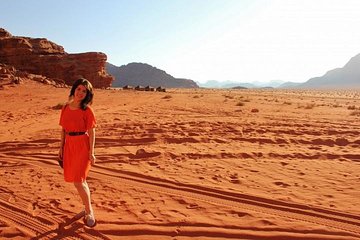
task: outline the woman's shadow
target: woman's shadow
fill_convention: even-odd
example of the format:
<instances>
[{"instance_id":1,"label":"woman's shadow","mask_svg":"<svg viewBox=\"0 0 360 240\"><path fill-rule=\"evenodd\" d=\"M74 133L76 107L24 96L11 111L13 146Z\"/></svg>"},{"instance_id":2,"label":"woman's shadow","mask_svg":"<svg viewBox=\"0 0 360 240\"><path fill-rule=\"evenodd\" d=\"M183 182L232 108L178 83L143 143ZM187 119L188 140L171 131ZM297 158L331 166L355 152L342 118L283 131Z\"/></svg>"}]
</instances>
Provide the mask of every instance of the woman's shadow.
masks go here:
<instances>
[{"instance_id":1,"label":"woman's shadow","mask_svg":"<svg viewBox=\"0 0 360 240\"><path fill-rule=\"evenodd\" d=\"M64 222L60 223L59 224L58 228L41 234L31 239L33 240L48 239L62 239L70 236L71 237L77 237L81 239L81 237L78 233L78 229L84 228L84 223L76 222L81 219L85 216L85 211L81 211L71 218L66 218ZM94 236L98 236L107 239L107 238L97 231L93 229L89 229L87 227L84 231Z\"/></svg>"}]
</instances>

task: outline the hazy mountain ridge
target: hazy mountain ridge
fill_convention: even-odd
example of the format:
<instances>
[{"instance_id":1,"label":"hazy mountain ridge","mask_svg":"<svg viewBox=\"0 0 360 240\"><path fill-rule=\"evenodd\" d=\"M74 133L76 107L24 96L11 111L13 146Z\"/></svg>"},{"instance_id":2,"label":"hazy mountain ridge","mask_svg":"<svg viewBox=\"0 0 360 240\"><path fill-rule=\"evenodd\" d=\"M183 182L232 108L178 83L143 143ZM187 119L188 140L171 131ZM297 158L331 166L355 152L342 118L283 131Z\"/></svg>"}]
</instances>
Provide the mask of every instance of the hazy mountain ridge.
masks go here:
<instances>
[{"instance_id":1,"label":"hazy mountain ridge","mask_svg":"<svg viewBox=\"0 0 360 240\"><path fill-rule=\"evenodd\" d=\"M161 86L165 87L182 88L198 88L199 86L193 80L180 78L176 78L162 70L145 63L131 63L118 67L110 63L106 63L106 68L107 72L112 75L115 79L112 84L113 87L122 87L128 85L135 86L139 85L143 86L147 86L149 85L154 87Z\"/></svg>"},{"instance_id":2,"label":"hazy mountain ridge","mask_svg":"<svg viewBox=\"0 0 360 240\"><path fill-rule=\"evenodd\" d=\"M315 77L310 79L306 82L298 86L300 88L320 88L327 89L325 88L334 89L345 89L360 88L360 53L350 59L348 63L347 63L341 68L336 68L326 72L323 76L319 77Z\"/></svg>"},{"instance_id":3,"label":"hazy mountain ridge","mask_svg":"<svg viewBox=\"0 0 360 240\"><path fill-rule=\"evenodd\" d=\"M118 67L109 63L106 64L106 71L116 78L112 86L117 87L122 87L125 85L139 85L148 86L146 85L184 88L195 88L199 87L208 88L232 88L236 87L253 88L302 88L325 89L345 89L360 88L360 53L350 59L342 68L337 68L330 70L320 77L315 77L301 83L295 82L276 80L260 82L260 81L248 83L244 82L222 81L212 80L202 83L187 79L175 78L169 74L162 70L145 63L132 63Z\"/></svg>"},{"instance_id":4,"label":"hazy mountain ridge","mask_svg":"<svg viewBox=\"0 0 360 240\"><path fill-rule=\"evenodd\" d=\"M232 88L236 86L250 88L262 88L266 87L283 88L301 88L324 89L360 89L360 53L350 59L342 68L337 68L327 71L324 75L320 77L316 77L312 78L307 81L302 83L292 82L286 82L277 80L268 82L237 83L228 81L226 82L215 81L213 80L199 85L202 87L221 88Z\"/></svg>"},{"instance_id":5,"label":"hazy mountain ridge","mask_svg":"<svg viewBox=\"0 0 360 240\"><path fill-rule=\"evenodd\" d=\"M285 82L276 88L295 88L304 83L294 82L288 81L290 82Z\"/></svg>"},{"instance_id":6,"label":"hazy mountain ridge","mask_svg":"<svg viewBox=\"0 0 360 240\"><path fill-rule=\"evenodd\" d=\"M201 87L210 88L232 88L236 87L255 88L259 88L270 87L275 88L286 82L279 80L274 80L266 82L262 82L258 81L250 83L243 82L239 82L225 81L224 82L213 80L211 80L204 83L199 83L197 84Z\"/></svg>"}]
</instances>

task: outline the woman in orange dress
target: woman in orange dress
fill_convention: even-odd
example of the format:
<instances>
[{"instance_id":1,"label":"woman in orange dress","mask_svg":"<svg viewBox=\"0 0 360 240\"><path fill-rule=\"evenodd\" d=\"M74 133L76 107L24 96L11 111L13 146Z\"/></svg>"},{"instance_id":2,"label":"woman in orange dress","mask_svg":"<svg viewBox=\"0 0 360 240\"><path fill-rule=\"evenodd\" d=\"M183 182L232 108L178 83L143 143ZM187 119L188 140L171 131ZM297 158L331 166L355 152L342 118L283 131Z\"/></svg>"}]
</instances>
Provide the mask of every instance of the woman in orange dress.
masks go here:
<instances>
[{"instance_id":1,"label":"woman in orange dress","mask_svg":"<svg viewBox=\"0 0 360 240\"><path fill-rule=\"evenodd\" d=\"M78 79L73 85L71 89L69 98L70 100L62 109L59 123L62 127L61 138L61 145L59 153L60 163L62 163L64 172L64 181L74 183L77 190L85 207L85 216L84 221L87 226L91 227L95 226L96 222L93 209L91 204L90 191L86 179L90 169L91 165L94 165L96 159L94 154L95 132L96 120L93 111L89 106L92 102L93 98L93 88L90 82L85 79Z\"/></svg>"}]
</instances>

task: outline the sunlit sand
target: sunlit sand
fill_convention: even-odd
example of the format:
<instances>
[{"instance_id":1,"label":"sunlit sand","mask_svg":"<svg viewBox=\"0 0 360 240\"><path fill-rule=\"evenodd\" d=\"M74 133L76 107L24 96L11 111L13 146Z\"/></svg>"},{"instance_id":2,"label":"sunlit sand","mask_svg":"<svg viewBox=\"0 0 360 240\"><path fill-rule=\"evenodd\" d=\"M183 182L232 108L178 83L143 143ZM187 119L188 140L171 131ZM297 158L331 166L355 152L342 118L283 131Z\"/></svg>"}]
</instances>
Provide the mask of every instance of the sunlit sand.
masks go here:
<instances>
[{"instance_id":1,"label":"sunlit sand","mask_svg":"<svg viewBox=\"0 0 360 240\"><path fill-rule=\"evenodd\" d=\"M81 220L69 221L82 210L81 202L73 186L64 182L61 169L56 163L61 129L58 125L60 111L58 106L66 101L70 89L54 87L26 80L22 84L0 90L0 176L0 238L28 239L34 237L41 239L60 239L68 237L83 239L289 239L360 239L359 183L360 179L360 124L360 91L253 90L169 89L165 92L141 92L130 90L96 90L93 106L98 122L96 148L97 164L90 172L88 181L91 186L94 210L99 224L93 229L86 229Z\"/></svg>"}]
</instances>

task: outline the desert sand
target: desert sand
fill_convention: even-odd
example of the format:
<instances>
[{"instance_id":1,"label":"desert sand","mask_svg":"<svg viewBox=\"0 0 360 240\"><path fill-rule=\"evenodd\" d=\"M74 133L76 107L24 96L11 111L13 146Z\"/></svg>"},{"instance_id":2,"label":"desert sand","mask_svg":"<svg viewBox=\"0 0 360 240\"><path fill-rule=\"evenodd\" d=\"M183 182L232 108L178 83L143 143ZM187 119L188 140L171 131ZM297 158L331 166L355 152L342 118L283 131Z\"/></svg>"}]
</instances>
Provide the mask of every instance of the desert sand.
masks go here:
<instances>
[{"instance_id":1,"label":"desert sand","mask_svg":"<svg viewBox=\"0 0 360 240\"><path fill-rule=\"evenodd\" d=\"M24 81L21 85L7 86L0 93L0 239L13 239L215 239L360 239L360 91L348 91L274 90L270 89L248 90L170 89L166 92L141 92L129 90L96 90L93 107L98 121L96 147L97 165L92 168L88 180L91 189L94 208L98 223L94 229L85 228L81 220L71 221L83 208L74 186L63 181L62 170L57 163L60 134L59 119L59 106L67 101L69 88L58 88L31 81Z\"/></svg>"}]
</instances>

